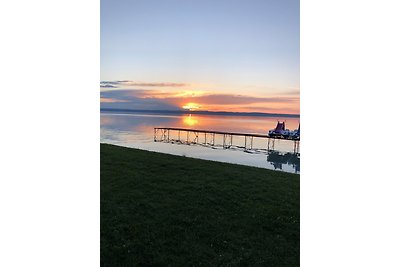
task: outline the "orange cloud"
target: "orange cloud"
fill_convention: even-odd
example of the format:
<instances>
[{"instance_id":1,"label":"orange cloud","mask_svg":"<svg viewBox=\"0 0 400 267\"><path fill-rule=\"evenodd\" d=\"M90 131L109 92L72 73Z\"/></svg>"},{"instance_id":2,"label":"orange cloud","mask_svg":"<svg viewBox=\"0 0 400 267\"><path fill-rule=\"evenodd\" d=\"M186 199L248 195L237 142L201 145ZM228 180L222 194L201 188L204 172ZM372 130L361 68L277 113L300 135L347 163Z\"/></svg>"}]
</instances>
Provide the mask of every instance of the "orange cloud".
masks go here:
<instances>
[{"instance_id":1,"label":"orange cloud","mask_svg":"<svg viewBox=\"0 0 400 267\"><path fill-rule=\"evenodd\" d=\"M114 103L123 102L127 102L127 100L121 100L117 99L109 98L100 97L100 102L103 103Z\"/></svg>"},{"instance_id":2,"label":"orange cloud","mask_svg":"<svg viewBox=\"0 0 400 267\"><path fill-rule=\"evenodd\" d=\"M278 113L299 114L299 96L294 95L270 96L260 96L229 94L218 94L200 91L178 91L142 90L113 90L101 92L101 95L105 100L101 102L110 104L118 102L126 102L125 108L136 108L140 105L141 109L146 109L146 105L152 105L147 109L178 109L197 110L220 111L247 112L263 112ZM131 101L132 107L129 106Z\"/></svg>"}]
</instances>

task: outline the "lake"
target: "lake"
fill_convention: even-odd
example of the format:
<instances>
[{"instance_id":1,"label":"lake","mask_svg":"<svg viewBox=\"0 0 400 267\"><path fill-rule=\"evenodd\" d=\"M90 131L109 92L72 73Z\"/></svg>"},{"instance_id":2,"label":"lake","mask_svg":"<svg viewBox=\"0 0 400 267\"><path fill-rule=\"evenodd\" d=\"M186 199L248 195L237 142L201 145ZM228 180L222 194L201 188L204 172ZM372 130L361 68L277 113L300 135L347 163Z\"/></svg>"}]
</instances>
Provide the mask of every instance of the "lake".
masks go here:
<instances>
[{"instance_id":1,"label":"lake","mask_svg":"<svg viewBox=\"0 0 400 267\"><path fill-rule=\"evenodd\" d=\"M297 129L301 118L281 117L251 116L202 115L196 114L152 114L112 111L101 111L101 142L123 146L189 157L246 165L294 173L300 173L300 156L293 153L293 142L286 140L275 140L274 151L267 152L267 139L254 138L253 153L245 152L240 148L226 149L219 147L211 147L199 145L190 145L175 143L154 142L154 127L171 127L203 130L233 132L242 133L265 134L276 126L277 121L285 121L286 127L292 130ZM243 140L236 139L234 142L240 144Z\"/></svg>"}]
</instances>

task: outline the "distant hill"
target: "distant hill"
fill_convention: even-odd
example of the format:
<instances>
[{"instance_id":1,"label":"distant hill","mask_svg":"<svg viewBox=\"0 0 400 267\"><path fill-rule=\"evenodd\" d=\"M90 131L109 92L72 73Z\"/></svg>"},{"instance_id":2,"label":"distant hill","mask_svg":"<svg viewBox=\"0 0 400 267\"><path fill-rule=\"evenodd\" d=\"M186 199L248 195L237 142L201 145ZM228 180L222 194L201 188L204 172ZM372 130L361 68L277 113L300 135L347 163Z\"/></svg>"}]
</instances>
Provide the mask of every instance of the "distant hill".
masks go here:
<instances>
[{"instance_id":1,"label":"distant hill","mask_svg":"<svg viewBox=\"0 0 400 267\"><path fill-rule=\"evenodd\" d=\"M226 112L218 111L220 112L212 111L200 111L178 110L141 110L121 109L101 108L100 111L103 112L110 112L137 113L158 114L162 115L169 114L189 114L212 115L235 116L248 116L271 117L281 117L298 118L301 116L298 114L283 114L273 113L251 112Z\"/></svg>"}]
</instances>

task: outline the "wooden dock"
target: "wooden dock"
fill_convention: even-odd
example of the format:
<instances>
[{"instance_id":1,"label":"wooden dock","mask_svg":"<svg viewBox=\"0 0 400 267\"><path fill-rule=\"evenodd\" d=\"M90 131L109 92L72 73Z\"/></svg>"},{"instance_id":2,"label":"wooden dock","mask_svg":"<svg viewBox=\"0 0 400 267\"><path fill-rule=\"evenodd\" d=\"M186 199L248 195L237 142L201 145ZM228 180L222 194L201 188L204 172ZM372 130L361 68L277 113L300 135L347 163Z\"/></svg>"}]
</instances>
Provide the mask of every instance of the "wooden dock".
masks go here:
<instances>
[{"instance_id":1,"label":"wooden dock","mask_svg":"<svg viewBox=\"0 0 400 267\"><path fill-rule=\"evenodd\" d=\"M275 140L277 139L289 141L293 141L293 153L299 154L299 149L300 139L289 139L278 137L271 137L267 135L247 133L238 133L232 132L214 131L193 129L179 128L159 127L154 129L154 142L182 143L183 144L200 144L213 147L222 146L222 148L226 149L234 147L243 149L246 151L250 151L254 150L253 143L255 138L267 139L266 145L264 149L266 151L275 151ZM242 141L234 143L233 137L239 137ZM223 138L219 144L215 137L217 137Z\"/></svg>"}]
</instances>

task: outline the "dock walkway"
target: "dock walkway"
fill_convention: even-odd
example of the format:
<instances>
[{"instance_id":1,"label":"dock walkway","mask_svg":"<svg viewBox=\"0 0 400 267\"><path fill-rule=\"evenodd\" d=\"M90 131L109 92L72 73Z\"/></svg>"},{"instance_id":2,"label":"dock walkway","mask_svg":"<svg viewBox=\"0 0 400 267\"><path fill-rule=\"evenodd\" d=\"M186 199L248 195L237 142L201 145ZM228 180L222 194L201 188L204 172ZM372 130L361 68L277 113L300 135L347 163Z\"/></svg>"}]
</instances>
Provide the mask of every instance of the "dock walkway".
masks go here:
<instances>
[{"instance_id":1,"label":"dock walkway","mask_svg":"<svg viewBox=\"0 0 400 267\"><path fill-rule=\"evenodd\" d=\"M285 140L293 142L293 152L297 154L299 153L299 147L300 139L291 139L279 137L273 137L266 135L260 134L214 131L193 129L164 127L154 128L154 142L163 142L189 144L200 144L212 146L221 146L225 149L233 147L242 148L246 151L250 151L253 150L253 142L254 138L258 138L267 139L266 150L269 151L273 151L275 147L275 140L278 139ZM235 144L233 140L233 136L243 138L241 144ZM221 137L222 139L220 144L216 138Z\"/></svg>"}]
</instances>

